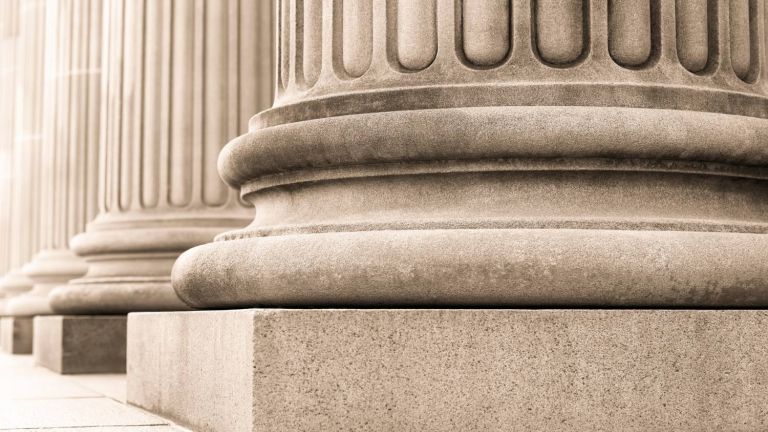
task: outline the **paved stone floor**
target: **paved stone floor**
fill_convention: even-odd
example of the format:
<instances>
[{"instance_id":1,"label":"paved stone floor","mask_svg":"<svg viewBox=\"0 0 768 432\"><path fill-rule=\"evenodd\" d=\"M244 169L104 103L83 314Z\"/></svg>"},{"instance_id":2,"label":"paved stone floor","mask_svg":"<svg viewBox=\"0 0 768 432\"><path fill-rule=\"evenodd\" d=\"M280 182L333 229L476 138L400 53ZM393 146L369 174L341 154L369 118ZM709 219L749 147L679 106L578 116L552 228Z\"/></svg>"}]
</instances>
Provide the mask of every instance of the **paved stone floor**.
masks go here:
<instances>
[{"instance_id":1,"label":"paved stone floor","mask_svg":"<svg viewBox=\"0 0 768 432\"><path fill-rule=\"evenodd\" d=\"M172 424L168 421L125 403L125 375L111 375L107 374L62 376L40 367L35 367L31 355L17 356L0 353L0 431L89 432L113 431L118 432L181 432L186 430Z\"/></svg>"}]
</instances>

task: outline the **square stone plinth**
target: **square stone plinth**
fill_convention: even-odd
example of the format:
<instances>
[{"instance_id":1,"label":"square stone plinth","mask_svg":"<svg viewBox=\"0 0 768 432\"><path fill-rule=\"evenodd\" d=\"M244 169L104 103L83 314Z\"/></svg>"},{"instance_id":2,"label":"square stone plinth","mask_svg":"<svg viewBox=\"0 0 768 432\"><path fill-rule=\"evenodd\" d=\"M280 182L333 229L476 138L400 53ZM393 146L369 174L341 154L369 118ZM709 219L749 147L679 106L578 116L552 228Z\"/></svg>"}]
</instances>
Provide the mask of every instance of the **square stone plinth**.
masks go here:
<instances>
[{"instance_id":1,"label":"square stone plinth","mask_svg":"<svg viewBox=\"0 0 768 432\"><path fill-rule=\"evenodd\" d=\"M33 328L33 321L32 317L13 317L8 316L0 318L0 345L4 352L15 354L32 354Z\"/></svg>"},{"instance_id":2,"label":"square stone plinth","mask_svg":"<svg viewBox=\"0 0 768 432\"><path fill-rule=\"evenodd\" d=\"M197 430L222 431L328 431L332 430L459 431L599 431L768 431L768 311L709 310L253 310L130 314L128 344L128 401Z\"/></svg>"},{"instance_id":3,"label":"square stone plinth","mask_svg":"<svg viewBox=\"0 0 768 432\"><path fill-rule=\"evenodd\" d=\"M124 373L126 368L126 335L127 319L125 315L108 316L37 316L34 321L34 353L35 363L62 374L107 373Z\"/></svg>"}]
</instances>

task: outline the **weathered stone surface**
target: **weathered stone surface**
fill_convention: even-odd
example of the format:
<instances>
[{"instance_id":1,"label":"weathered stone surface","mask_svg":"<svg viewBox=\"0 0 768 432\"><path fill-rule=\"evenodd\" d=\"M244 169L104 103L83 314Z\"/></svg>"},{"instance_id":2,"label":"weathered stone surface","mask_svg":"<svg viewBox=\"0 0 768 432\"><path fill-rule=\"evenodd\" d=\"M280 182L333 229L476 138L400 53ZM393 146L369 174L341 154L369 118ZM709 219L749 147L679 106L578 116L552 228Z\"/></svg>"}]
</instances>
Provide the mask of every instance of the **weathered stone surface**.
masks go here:
<instances>
[{"instance_id":1,"label":"weathered stone surface","mask_svg":"<svg viewBox=\"0 0 768 432\"><path fill-rule=\"evenodd\" d=\"M34 318L34 357L37 364L62 374L105 373L124 373L126 357L126 316L39 316Z\"/></svg>"},{"instance_id":2,"label":"weathered stone surface","mask_svg":"<svg viewBox=\"0 0 768 432\"><path fill-rule=\"evenodd\" d=\"M128 349L127 374L128 378L127 397L128 402L188 426L194 430L225 431L246 431L253 420L254 409L253 366L253 313L242 311L222 311L215 313L183 313L177 312L155 313L132 313L128 315ZM172 390L168 385L178 386Z\"/></svg>"},{"instance_id":3,"label":"weathered stone surface","mask_svg":"<svg viewBox=\"0 0 768 432\"><path fill-rule=\"evenodd\" d=\"M280 48L275 104L251 119L248 133L231 141L220 153L219 174L256 208L250 226L219 235L215 242L185 251L173 270L173 286L183 300L195 308L274 306L622 306L768 306L768 267L763 265L768 247L768 97L765 59L754 55L766 47L754 23L764 23L765 11L742 2L725 10L711 2L604 1L380 2L365 0L331 2L298 8L281 1L278 28ZM720 46L721 34L728 34L731 52Z\"/></svg>"},{"instance_id":4,"label":"weathered stone surface","mask_svg":"<svg viewBox=\"0 0 768 432\"><path fill-rule=\"evenodd\" d=\"M341 309L257 310L131 314L129 318L128 401L199 430L223 431L346 430L543 430L710 431L731 430L754 431L768 429L768 350L768 312L752 310L437 310L433 309L367 310Z\"/></svg>"},{"instance_id":5,"label":"weathered stone surface","mask_svg":"<svg viewBox=\"0 0 768 432\"><path fill-rule=\"evenodd\" d=\"M23 317L5 316L0 318L0 346L5 352L13 354L31 354L33 346L33 320L29 317Z\"/></svg>"}]
</instances>

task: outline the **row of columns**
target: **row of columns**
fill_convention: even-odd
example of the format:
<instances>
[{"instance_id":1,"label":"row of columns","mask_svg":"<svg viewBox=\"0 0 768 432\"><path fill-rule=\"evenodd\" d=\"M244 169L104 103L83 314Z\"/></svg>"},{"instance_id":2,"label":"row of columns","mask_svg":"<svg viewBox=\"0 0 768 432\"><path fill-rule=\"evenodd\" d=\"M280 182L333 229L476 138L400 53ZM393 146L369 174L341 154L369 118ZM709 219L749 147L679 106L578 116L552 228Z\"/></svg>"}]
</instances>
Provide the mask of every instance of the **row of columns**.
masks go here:
<instances>
[{"instance_id":1,"label":"row of columns","mask_svg":"<svg viewBox=\"0 0 768 432\"><path fill-rule=\"evenodd\" d=\"M2 0L0 19L0 91L0 163L9 170L0 187L2 233L3 347L12 336L35 332L35 356L48 363L51 335L90 345L94 353L115 342L125 353L128 318L128 401L207 430L285 430L399 428L421 424L446 429L471 421L497 430L513 424L585 424L602 417L611 425L630 417L658 429L659 420L694 413L679 423L697 431L714 420L764 426L765 394L742 384L765 376L764 310L768 302L768 66L764 1L607 0L401 0ZM73 316L98 330L72 339L50 329ZM177 313L188 308L239 310ZM587 407L571 417L562 407ZM734 415L712 414L743 405ZM629 387L645 397L627 400Z\"/></svg>"},{"instance_id":2,"label":"row of columns","mask_svg":"<svg viewBox=\"0 0 768 432\"><path fill-rule=\"evenodd\" d=\"M8 319L22 320L49 314L123 314L134 311L189 309L170 288L170 273L176 257L186 249L212 240L217 233L246 225L250 214L244 202L220 180L216 168L217 155L227 141L246 131L249 117L271 104L273 92L271 2L187 0L4 0L0 25L0 96L0 173L0 256L2 312Z\"/></svg>"},{"instance_id":3,"label":"row of columns","mask_svg":"<svg viewBox=\"0 0 768 432\"><path fill-rule=\"evenodd\" d=\"M262 305L474 305L565 304L753 306L765 300L760 251L764 249L765 208L761 201L762 157L766 59L762 56L764 7L717 7L716 23L703 3L691 9L665 0L661 13L648 2L627 10L590 2L511 2L461 3L428 1L421 5L390 2L111 0L6 0L2 48L5 101L1 115L3 164L11 167L0 192L10 205L4 206L3 293L29 293L5 300L5 313L12 315L125 313L135 311ZM687 22L716 24L720 30L701 33L701 41L719 48L707 53L707 69L689 69ZM712 254L734 264L721 274L711 275L704 253L691 253L693 244L706 244ZM635 31L652 38L648 47L629 54L619 47ZM756 48L746 76L737 64L745 33ZM611 265L615 256L643 256L643 263L630 273ZM565 18L578 41L554 38L552 19ZM662 263L633 249L638 243L676 259ZM476 287L470 293L445 282L446 274ZM492 20L502 41L477 31ZM467 257L448 245L455 241L475 248ZM579 269L609 269L598 281ZM469 256L485 271L463 272ZM216 242L177 256L227 230ZM508 263L510 255L521 254L522 269ZM530 242L532 228L549 247ZM638 30L625 24L639 10ZM240 193L242 200L219 180L219 174ZM273 86L278 94L273 108L259 113L270 105ZM259 209L249 226L249 204ZM507 290L509 283L530 287L524 290ZM600 182L584 173L601 172ZM595 255L580 253L585 243ZM616 284L634 288L613 292Z\"/></svg>"}]
</instances>

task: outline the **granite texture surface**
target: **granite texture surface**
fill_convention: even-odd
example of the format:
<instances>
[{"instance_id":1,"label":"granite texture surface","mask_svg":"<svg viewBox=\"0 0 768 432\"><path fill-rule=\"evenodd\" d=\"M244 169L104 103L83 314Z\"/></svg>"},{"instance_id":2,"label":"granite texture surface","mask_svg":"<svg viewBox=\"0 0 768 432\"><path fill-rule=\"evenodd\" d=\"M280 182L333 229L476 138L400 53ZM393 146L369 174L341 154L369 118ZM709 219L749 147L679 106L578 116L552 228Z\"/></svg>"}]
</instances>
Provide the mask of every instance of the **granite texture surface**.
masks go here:
<instances>
[{"instance_id":1,"label":"granite texture surface","mask_svg":"<svg viewBox=\"0 0 768 432\"><path fill-rule=\"evenodd\" d=\"M255 310L133 314L129 315L128 401L195 429L216 431L447 430L566 431L603 430L646 431L760 431L768 428L768 312L752 310L538 310L384 309Z\"/></svg>"}]
</instances>

